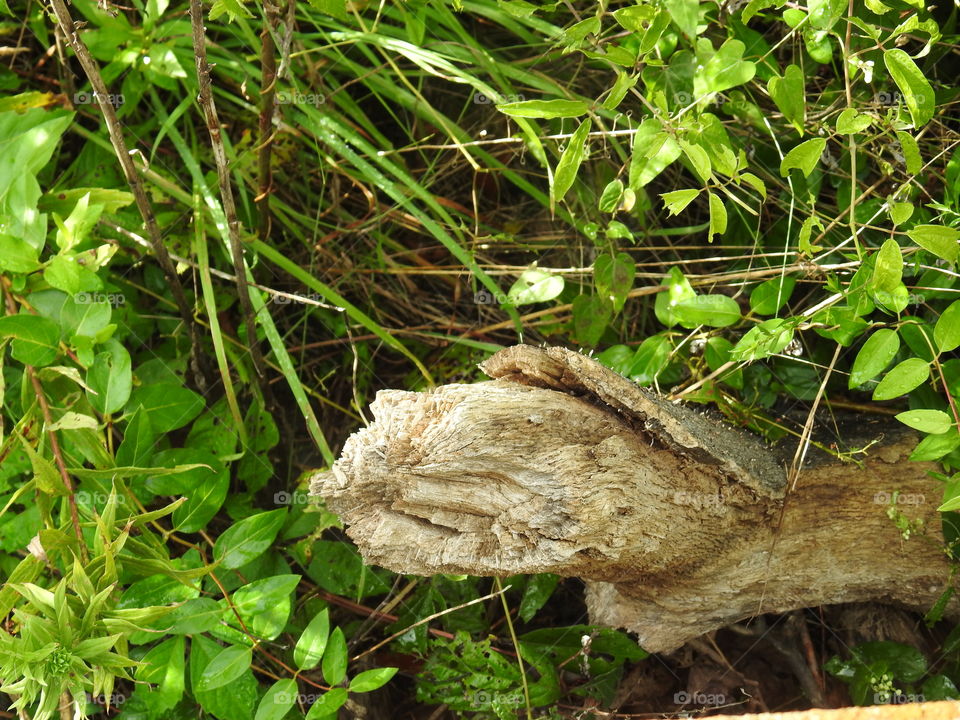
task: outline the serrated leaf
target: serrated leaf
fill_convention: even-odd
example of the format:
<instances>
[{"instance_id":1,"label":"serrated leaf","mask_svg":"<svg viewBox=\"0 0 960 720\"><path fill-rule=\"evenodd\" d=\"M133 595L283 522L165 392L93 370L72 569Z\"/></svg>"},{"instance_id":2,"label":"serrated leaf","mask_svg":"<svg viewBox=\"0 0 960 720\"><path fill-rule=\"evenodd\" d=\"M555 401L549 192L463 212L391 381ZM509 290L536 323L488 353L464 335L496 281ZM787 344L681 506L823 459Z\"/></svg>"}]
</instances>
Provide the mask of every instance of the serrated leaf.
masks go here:
<instances>
[{"instance_id":1,"label":"serrated leaf","mask_svg":"<svg viewBox=\"0 0 960 720\"><path fill-rule=\"evenodd\" d=\"M937 347L941 352L949 352L960 346L960 299L950 304L939 317L934 329L934 340Z\"/></svg>"},{"instance_id":2,"label":"serrated leaf","mask_svg":"<svg viewBox=\"0 0 960 720\"><path fill-rule=\"evenodd\" d=\"M929 377L930 368L928 362L915 357L906 359L895 366L885 375L873 392L872 399L876 401L882 401L892 399L908 393L924 383Z\"/></svg>"},{"instance_id":3,"label":"serrated leaf","mask_svg":"<svg viewBox=\"0 0 960 720\"><path fill-rule=\"evenodd\" d=\"M576 117L588 112L589 106L586 102L577 100L558 100L534 100L500 104L496 105L499 111L509 116L516 117L549 119L553 118Z\"/></svg>"},{"instance_id":4,"label":"serrated leaf","mask_svg":"<svg viewBox=\"0 0 960 720\"><path fill-rule=\"evenodd\" d=\"M896 419L907 426L922 432L934 434L946 433L953 425L949 414L939 410L925 409L915 409L902 412L896 415Z\"/></svg>"},{"instance_id":5,"label":"serrated leaf","mask_svg":"<svg viewBox=\"0 0 960 720\"><path fill-rule=\"evenodd\" d=\"M792 149L786 154L781 162L780 169L781 176L787 177L790 170L795 168L801 170L805 177L809 177L817 165L826 145L826 138L813 138L800 144Z\"/></svg>"},{"instance_id":6,"label":"serrated leaf","mask_svg":"<svg viewBox=\"0 0 960 720\"><path fill-rule=\"evenodd\" d=\"M925 224L916 226L912 229L907 231L907 235L919 246L933 253L939 257L951 263L956 263L958 259L958 251L960 251L960 231L952 227Z\"/></svg>"},{"instance_id":7,"label":"serrated leaf","mask_svg":"<svg viewBox=\"0 0 960 720\"><path fill-rule=\"evenodd\" d=\"M852 389L858 387L883 371L895 356L900 347L900 341L896 331L887 328L878 330L870 336L861 348L854 361L848 381L848 387Z\"/></svg>"},{"instance_id":8,"label":"serrated leaf","mask_svg":"<svg viewBox=\"0 0 960 720\"><path fill-rule=\"evenodd\" d=\"M583 160L585 143L593 122L587 117L573 134L559 161L555 172L551 198L551 203L555 203L563 199L575 180L580 166Z\"/></svg>"},{"instance_id":9,"label":"serrated leaf","mask_svg":"<svg viewBox=\"0 0 960 720\"><path fill-rule=\"evenodd\" d=\"M927 123L933 116L935 109L935 97L932 87L908 53L898 48L894 48L884 51L884 62L887 69L903 96L905 104L910 112L914 127L918 129Z\"/></svg>"},{"instance_id":10,"label":"serrated leaf","mask_svg":"<svg viewBox=\"0 0 960 720\"><path fill-rule=\"evenodd\" d=\"M683 189L660 194L670 215L677 215L699 195L700 189Z\"/></svg>"}]
</instances>

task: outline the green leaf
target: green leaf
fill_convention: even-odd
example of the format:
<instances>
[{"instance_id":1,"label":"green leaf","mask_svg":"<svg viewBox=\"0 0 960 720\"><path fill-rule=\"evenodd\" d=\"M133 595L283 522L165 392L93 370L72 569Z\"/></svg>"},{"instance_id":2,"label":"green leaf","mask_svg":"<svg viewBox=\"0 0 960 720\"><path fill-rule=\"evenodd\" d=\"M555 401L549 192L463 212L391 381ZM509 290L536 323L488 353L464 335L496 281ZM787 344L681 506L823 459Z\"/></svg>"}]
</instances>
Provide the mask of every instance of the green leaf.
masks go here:
<instances>
[{"instance_id":1,"label":"green leaf","mask_svg":"<svg viewBox=\"0 0 960 720\"><path fill-rule=\"evenodd\" d=\"M577 100L558 100L533 100L501 104L497 105L499 111L509 116L515 117L548 119L553 118L576 117L588 112L589 106L586 102Z\"/></svg>"},{"instance_id":2,"label":"green leaf","mask_svg":"<svg viewBox=\"0 0 960 720\"><path fill-rule=\"evenodd\" d=\"M892 399L908 393L927 381L929 374L929 364L920 358L913 357L903 361L892 368L880 382L873 392L872 399L876 401L882 401Z\"/></svg>"},{"instance_id":3,"label":"green leaf","mask_svg":"<svg viewBox=\"0 0 960 720\"><path fill-rule=\"evenodd\" d=\"M790 275L782 275L770 279L758 285L751 293L749 302L752 310L761 315L774 315L789 301L796 283L796 278Z\"/></svg>"},{"instance_id":4,"label":"green leaf","mask_svg":"<svg viewBox=\"0 0 960 720\"><path fill-rule=\"evenodd\" d=\"M398 670L396 667L384 667L369 670L362 672L352 679L349 684L349 692L369 692L378 689L384 685L395 675Z\"/></svg>"},{"instance_id":5,"label":"green leaf","mask_svg":"<svg viewBox=\"0 0 960 720\"><path fill-rule=\"evenodd\" d=\"M542 573L529 576L519 607L519 615L524 622L529 622L533 617L546 603L552 595L559 582L559 576L551 573ZM625 351L625 355L632 358L632 354L627 346L618 346Z\"/></svg>"},{"instance_id":6,"label":"green leaf","mask_svg":"<svg viewBox=\"0 0 960 720\"><path fill-rule=\"evenodd\" d=\"M864 131L872 124L873 120L869 115L863 114L852 108L846 108L839 114L836 124L837 132L841 134L856 134Z\"/></svg>"},{"instance_id":7,"label":"green leaf","mask_svg":"<svg viewBox=\"0 0 960 720\"><path fill-rule=\"evenodd\" d=\"M773 318L765 321L752 328L739 340L730 353L730 359L739 362L747 362L771 356L780 352L788 345L793 338L794 332L794 324L786 319Z\"/></svg>"},{"instance_id":8,"label":"green leaf","mask_svg":"<svg viewBox=\"0 0 960 720\"><path fill-rule=\"evenodd\" d=\"M348 660L348 652L343 630L337 626L331 633L322 661L322 671L325 682L331 686L339 685L345 677Z\"/></svg>"},{"instance_id":9,"label":"green leaf","mask_svg":"<svg viewBox=\"0 0 960 720\"><path fill-rule=\"evenodd\" d=\"M246 624L256 636L266 640L272 640L280 635L289 619L291 610L291 596L300 580L301 575L291 574L281 574L254 581L236 590L232 598L235 607Z\"/></svg>"},{"instance_id":10,"label":"green leaf","mask_svg":"<svg viewBox=\"0 0 960 720\"><path fill-rule=\"evenodd\" d=\"M681 140L679 143L683 152L693 169L695 173L702 182L706 183L712 177L711 166L711 162L708 154L703 148L696 144Z\"/></svg>"},{"instance_id":11,"label":"green leaf","mask_svg":"<svg viewBox=\"0 0 960 720\"><path fill-rule=\"evenodd\" d=\"M112 314L112 309L109 303L98 294L86 292L67 297L61 308L60 321L64 331L67 335L71 333L76 336L91 338L96 338L100 332L106 328L110 322Z\"/></svg>"},{"instance_id":12,"label":"green leaf","mask_svg":"<svg viewBox=\"0 0 960 720\"><path fill-rule=\"evenodd\" d=\"M756 72L756 64L742 59L746 46L742 41L734 39L727 39L717 51L694 76L694 95L698 98L703 98L713 93L722 91L745 84L753 78Z\"/></svg>"},{"instance_id":13,"label":"green leaf","mask_svg":"<svg viewBox=\"0 0 960 720\"><path fill-rule=\"evenodd\" d=\"M203 399L196 393L178 384L165 382L142 386L133 393L128 410L132 411L141 406L149 416L153 430L158 433L165 433L184 426L195 418L204 407Z\"/></svg>"},{"instance_id":14,"label":"green leaf","mask_svg":"<svg viewBox=\"0 0 960 720\"><path fill-rule=\"evenodd\" d=\"M543 270L534 269L524 271L508 292L508 300L517 306L549 301L561 294L565 286L565 282L562 276L555 275Z\"/></svg>"},{"instance_id":15,"label":"green leaf","mask_svg":"<svg viewBox=\"0 0 960 720\"><path fill-rule=\"evenodd\" d=\"M11 234L0 232L0 270L16 273L31 273L39 267L39 251L24 240Z\"/></svg>"},{"instance_id":16,"label":"green leaf","mask_svg":"<svg viewBox=\"0 0 960 720\"><path fill-rule=\"evenodd\" d=\"M575 180L580 166L583 160L585 143L593 122L587 117L573 134L558 163L554 176L554 180L551 197L551 203L555 203L563 199Z\"/></svg>"},{"instance_id":17,"label":"green leaf","mask_svg":"<svg viewBox=\"0 0 960 720\"><path fill-rule=\"evenodd\" d=\"M895 416L901 423L919 431L934 434L942 434L948 432L953 424L949 415L943 411L927 409L915 409L902 412Z\"/></svg>"},{"instance_id":18,"label":"green leaf","mask_svg":"<svg viewBox=\"0 0 960 720\"><path fill-rule=\"evenodd\" d=\"M182 532L196 532L204 527L217 512L224 503L230 484L230 477L228 472L221 472L210 477L194 490L187 495L187 501L175 510L172 518L175 529Z\"/></svg>"},{"instance_id":19,"label":"green leaf","mask_svg":"<svg viewBox=\"0 0 960 720\"><path fill-rule=\"evenodd\" d=\"M665 335L658 334L648 337L643 341L633 357L630 367L625 374L634 382L640 384L648 384L654 382L662 371L667 367L673 347L670 341Z\"/></svg>"},{"instance_id":20,"label":"green leaf","mask_svg":"<svg viewBox=\"0 0 960 720\"><path fill-rule=\"evenodd\" d=\"M677 26L690 40L694 40L697 35L697 28L699 12L699 0L665 0L665 5L669 14L671 19Z\"/></svg>"},{"instance_id":21,"label":"green leaf","mask_svg":"<svg viewBox=\"0 0 960 720\"><path fill-rule=\"evenodd\" d=\"M648 118L641 123L634 136L627 184L636 191L650 182L681 155L680 145L672 135L664 131L661 123L657 120Z\"/></svg>"},{"instance_id":22,"label":"green leaf","mask_svg":"<svg viewBox=\"0 0 960 720\"><path fill-rule=\"evenodd\" d=\"M960 434L955 427L944 433L928 435L921 440L910 455L909 460L918 462L938 460L960 447Z\"/></svg>"},{"instance_id":23,"label":"green leaf","mask_svg":"<svg viewBox=\"0 0 960 720\"><path fill-rule=\"evenodd\" d=\"M781 162L780 169L781 176L787 177L791 169L799 169L808 178L815 168L826 146L826 138L814 138L797 145L786 154Z\"/></svg>"},{"instance_id":24,"label":"green leaf","mask_svg":"<svg viewBox=\"0 0 960 720\"><path fill-rule=\"evenodd\" d=\"M616 179L607 184L602 193L598 204L598 208L601 212L614 213L619 209L621 199L623 195L624 187L622 181Z\"/></svg>"},{"instance_id":25,"label":"green leaf","mask_svg":"<svg viewBox=\"0 0 960 720\"><path fill-rule=\"evenodd\" d=\"M726 232L727 226L727 212L723 202L716 194L708 191L709 204L710 214L708 236L708 242L712 242L713 236L717 234L722 235Z\"/></svg>"},{"instance_id":26,"label":"green leaf","mask_svg":"<svg viewBox=\"0 0 960 720\"><path fill-rule=\"evenodd\" d=\"M312 706L307 713L305 720L318 720L332 718L335 720L337 711L346 701L348 697L348 691L344 688L334 688L323 694Z\"/></svg>"},{"instance_id":27,"label":"green leaf","mask_svg":"<svg viewBox=\"0 0 960 720\"><path fill-rule=\"evenodd\" d=\"M699 195L700 190L696 189L684 189L662 193L661 196L670 215L677 215Z\"/></svg>"},{"instance_id":28,"label":"green leaf","mask_svg":"<svg viewBox=\"0 0 960 720\"><path fill-rule=\"evenodd\" d=\"M224 567L230 569L238 568L256 558L269 548L275 539L286 518L286 507L249 516L234 524L217 538L214 547L214 558Z\"/></svg>"},{"instance_id":29,"label":"green leaf","mask_svg":"<svg viewBox=\"0 0 960 720\"><path fill-rule=\"evenodd\" d=\"M937 347L941 352L949 352L960 346L960 299L950 304L939 317L934 329L934 340Z\"/></svg>"},{"instance_id":30,"label":"green leaf","mask_svg":"<svg viewBox=\"0 0 960 720\"><path fill-rule=\"evenodd\" d=\"M741 314L739 306L734 299L725 295L714 294L712 295L699 295L689 299L681 301L673 306L672 312L683 327L692 328L702 325L713 327L726 327L734 324L740 320Z\"/></svg>"},{"instance_id":31,"label":"green leaf","mask_svg":"<svg viewBox=\"0 0 960 720\"><path fill-rule=\"evenodd\" d=\"M574 335L578 343L584 346L591 347L598 343L612 316L612 306L602 298L596 295L579 295L574 299L572 308L574 331Z\"/></svg>"},{"instance_id":32,"label":"green leaf","mask_svg":"<svg viewBox=\"0 0 960 720\"><path fill-rule=\"evenodd\" d=\"M696 294L692 287L679 268L673 266L660 285L667 287L667 292L661 292L657 294L654 308L657 319L665 326L672 327L680 321L672 310L678 303L695 298Z\"/></svg>"},{"instance_id":33,"label":"green leaf","mask_svg":"<svg viewBox=\"0 0 960 720\"><path fill-rule=\"evenodd\" d=\"M809 23L813 27L820 30L830 30L845 12L847 5L845 0L808 0Z\"/></svg>"},{"instance_id":34,"label":"green leaf","mask_svg":"<svg viewBox=\"0 0 960 720\"><path fill-rule=\"evenodd\" d=\"M61 255L57 255L50 260L44 270L44 279L53 287L61 290L69 295L73 295L79 292L81 287L81 267L74 258Z\"/></svg>"},{"instance_id":35,"label":"green leaf","mask_svg":"<svg viewBox=\"0 0 960 720\"><path fill-rule=\"evenodd\" d=\"M919 246L943 259L955 264L958 259L958 251L960 251L960 231L952 227L925 224L916 226L912 229L907 231L907 235Z\"/></svg>"},{"instance_id":36,"label":"green leaf","mask_svg":"<svg viewBox=\"0 0 960 720\"><path fill-rule=\"evenodd\" d=\"M315 668L320 662L326 647L329 635L329 608L325 608L310 621L298 640L294 652L294 660L299 670L309 670Z\"/></svg>"},{"instance_id":37,"label":"green leaf","mask_svg":"<svg viewBox=\"0 0 960 720\"><path fill-rule=\"evenodd\" d=\"M919 129L929 121L933 116L935 108L935 96L931 86L908 53L898 48L884 51L884 62L892 77L903 95L906 105L910 112L914 127Z\"/></svg>"},{"instance_id":38,"label":"green leaf","mask_svg":"<svg viewBox=\"0 0 960 720\"><path fill-rule=\"evenodd\" d=\"M909 202L889 202L889 212L892 223L897 226L902 224L911 218L915 210L914 205ZM911 231L907 231L909 236Z\"/></svg>"},{"instance_id":39,"label":"green leaf","mask_svg":"<svg viewBox=\"0 0 960 720\"><path fill-rule=\"evenodd\" d=\"M899 244L892 238L887 238L877 253L870 287L875 291L880 291L888 293L894 292L901 284L903 265L902 253Z\"/></svg>"},{"instance_id":40,"label":"green leaf","mask_svg":"<svg viewBox=\"0 0 960 720\"><path fill-rule=\"evenodd\" d=\"M146 699L153 712L161 713L176 706L183 697L185 686L185 643L182 635L164 641L151 649L140 661L144 664L137 669L136 680L157 685L146 692ZM145 691L141 690L138 695Z\"/></svg>"},{"instance_id":41,"label":"green leaf","mask_svg":"<svg viewBox=\"0 0 960 720\"><path fill-rule=\"evenodd\" d=\"M803 72L799 66L792 64L785 69L783 77L777 76L771 77L767 85L769 94L785 117L802 137L806 115L805 80Z\"/></svg>"},{"instance_id":42,"label":"green leaf","mask_svg":"<svg viewBox=\"0 0 960 720\"><path fill-rule=\"evenodd\" d=\"M92 406L101 414L111 414L121 409L129 399L132 388L132 375L130 354L119 342L111 341L108 351L97 355L92 366L88 370L86 379L90 389L87 396Z\"/></svg>"},{"instance_id":43,"label":"green leaf","mask_svg":"<svg viewBox=\"0 0 960 720\"><path fill-rule=\"evenodd\" d=\"M917 141L912 135L904 131L897 131L896 134L899 141L904 160L905 168L908 174L913 175L920 173L923 165Z\"/></svg>"},{"instance_id":44,"label":"green leaf","mask_svg":"<svg viewBox=\"0 0 960 720\"><path fill-rule=\"evenodd\" d=\"M52 364L57 359L59 348L59 326L47 317L20 314L22 315L10 315L0 318L0 338L12 337L11 354L14 359L26 365L41 367Z\"/></svg>"},{"instance_id":45,"label":"green leaf","mask_svg":"<svg viewBox=\"0 0 960 720\"><path fill-rule=\"evenodd\" d=\"M854 361L848 381L848 387L852 389L858 387L882 372L892 360L900 348L900 341L896 331L889 329L880 329L871 335L860 349Z\"/></svg>"},{"instance_id":46,"label":"green leaf","mask_svg":"<svg viewBox=\"0 0 960 720\"><path fill-rule=\"evenodd\" d=\"M252 648L232 645L225 648L211 660L204 670L195 689L199 691L207 691L222 687L229 684L243 674L250 666L252 659Z\"/></svg>"},{"instance_id":47,"label":"green leaf","mask_svg":"<svg viewBox=\"0 0 960 720\"><path fill-rule=\"evenodd\" d=\"M628 91L635 86L640 77L639 75L630 75L624 71L620 70L614 85L601 105L608 110L615 110L622 101ZM616 18L619 11L615 11L614 14Z\"/></svg>"},{"instance_id":48,"label":"green leaf","mask_svg":"<svg viewBox=\"0 0 960 720\"><path fill-rule=\"evenodd\" d=\"M599 293L607 297L611 302L615 313L621 311L632 288L636 271L635 263L629 254L619 253L614 257L605 254L598 256L594 264L594 281Z\"/></svg>"},{"instance_id":49,"label":"green leaf","mask_svg":"<svg viewBox=\"0 0 960 720\"><path fill-rule=\"evenodd\" d=\"M293 678L285 678L277 681L266 691L258 706L254 720L281 720L293 706L296 701L298 693L298 684Z\"/></svg>"}]
</instances>

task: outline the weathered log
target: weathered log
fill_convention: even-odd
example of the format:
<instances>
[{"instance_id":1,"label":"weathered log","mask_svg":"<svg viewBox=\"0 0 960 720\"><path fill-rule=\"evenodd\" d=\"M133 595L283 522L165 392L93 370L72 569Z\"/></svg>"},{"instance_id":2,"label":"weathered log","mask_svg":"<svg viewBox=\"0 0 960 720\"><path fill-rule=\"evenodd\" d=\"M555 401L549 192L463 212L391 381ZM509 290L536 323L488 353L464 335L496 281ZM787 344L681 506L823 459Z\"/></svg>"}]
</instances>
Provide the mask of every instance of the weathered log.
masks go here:
<instances>
[{"instance_id":1,"label":"weathered log","mask_svg":"<svg viewBox=\"0 0 960 720\"><path fill-rule=\"evenodd\" d=\"M550 572L587 579L587 600L592 622L633 630L648 651L668 651L699 635L757 614L842 602L882 601L928 610L943 591L949 573L937 509L940 486L926 474L936 466L906 459L917 440L911 432L887 426L859 464L810 455L794 488L787 490L786 470L793 448L778 449L707 414L664 400L583 355L560 348L518 346L498 352L481 366L495 380L469 385L446 385L427 392L380 391L371 406L375 421L349 438L332 471L316 475L311 486L343 520L366 560L402 573L497 575ZM887 514L892 492L911 503L898 506L908 519L924 521L926 533L905 540Z\"/></svg>"}]
</instances>

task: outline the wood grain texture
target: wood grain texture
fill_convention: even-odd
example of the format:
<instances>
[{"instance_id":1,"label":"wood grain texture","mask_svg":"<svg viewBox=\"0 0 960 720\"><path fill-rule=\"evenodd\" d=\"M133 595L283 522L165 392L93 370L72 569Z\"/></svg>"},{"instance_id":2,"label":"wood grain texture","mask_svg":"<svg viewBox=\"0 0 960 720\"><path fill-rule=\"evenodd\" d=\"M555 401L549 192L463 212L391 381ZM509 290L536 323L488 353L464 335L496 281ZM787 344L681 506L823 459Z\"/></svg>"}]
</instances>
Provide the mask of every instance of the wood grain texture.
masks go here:
<instances>
[{"instance_id":1,"label":"wood grain texture","mask_svg":"<svg viewBox=\"0 0 960 720\"><path fill-rule=\"evenodd\" d=\"M586 579L591 621L636 631L645 650L668 651L699 635L756 614L841 602L884 601L927 610L943 591L950 570L943 554L937 506L941 489L926 473L936 466L906 460L918 438L898 428L885 428L861 466L812 457L793 492L785 493L785 459L793 448L775 448L706 414L670 402L639 387L587 357L561 348L518 346L499 352L481 366L495 380L471 385L446 385L427 392L380 391L371 406L375 422L351 436L330 472L316 474L311 486L343 520L366 560L402 573L500 575L550 572ZM924 521L927 534L904 541L887 514L885 498L896 489L914 501L900 508L909 518Z\"/></svg>"}]
</instances>

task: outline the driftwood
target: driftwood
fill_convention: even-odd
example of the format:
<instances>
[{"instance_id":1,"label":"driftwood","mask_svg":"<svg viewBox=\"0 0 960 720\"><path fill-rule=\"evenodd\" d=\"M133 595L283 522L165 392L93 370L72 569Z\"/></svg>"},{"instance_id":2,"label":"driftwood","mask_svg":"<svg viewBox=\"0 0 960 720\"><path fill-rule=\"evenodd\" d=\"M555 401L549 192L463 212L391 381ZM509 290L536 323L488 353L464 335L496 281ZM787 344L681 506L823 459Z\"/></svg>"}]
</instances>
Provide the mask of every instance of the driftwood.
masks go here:
<instances>
[{"instance_id":1,"label":"driftwood","mask_svg":"<svg viewBox=\"0 0 960 720\"><path fill-rule=\"evenodd\" d=\"M865 437L881 441L869 448L859 465L825 455L809 456L794 488L787 490L786 470L794 449L777 449L706 414L663 400L583 355L562 349L519 346L499 352L481 366L494 381L443 386L428 392L381 391L371 406L375 421L349 438L331 472L316 474L311 487L340 515L367 561L402 573L497 575L549 572L586 579L591 622L634 630L645 650L668 651L699 635L760 613L837 603L879 601L927 610L943 592L949 573L937 509L941 488L926 472L937 466L906 460L917 438L905 429L872 430L864 420ZM926 531L905 541L887 513L893 491L909 503L897 506L908 519L924 521Z\"/></svg>"}]
</instances>

